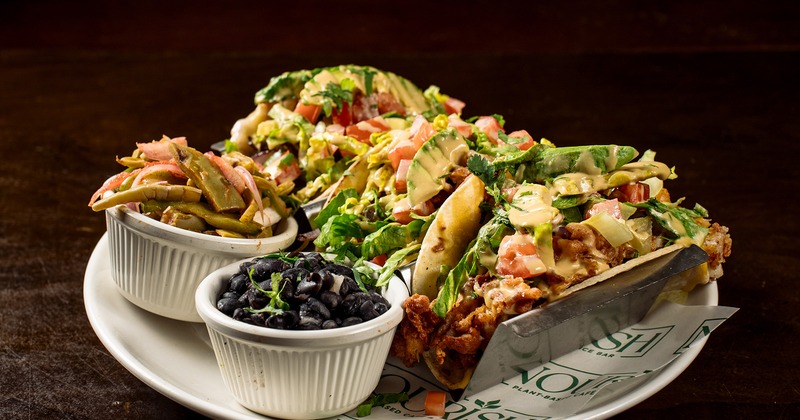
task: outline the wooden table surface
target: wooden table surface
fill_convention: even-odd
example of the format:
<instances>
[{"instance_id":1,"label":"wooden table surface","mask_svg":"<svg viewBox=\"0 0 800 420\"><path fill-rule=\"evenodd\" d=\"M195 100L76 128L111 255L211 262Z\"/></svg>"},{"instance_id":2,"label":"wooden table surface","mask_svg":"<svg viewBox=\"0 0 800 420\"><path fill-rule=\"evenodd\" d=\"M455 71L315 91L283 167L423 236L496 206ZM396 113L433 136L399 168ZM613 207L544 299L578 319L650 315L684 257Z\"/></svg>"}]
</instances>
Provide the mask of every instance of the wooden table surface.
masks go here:
<instances>
[{"instance_id":1,"label":"wooden table surface","mask_svg":"<svg viewBox=\"0 0 800 420\"><path fill-rule=\"evenodd\" d=\"M0 384L0 418L119 419L171 419L201 417L145 385L116 361L99 341L86 317L82 289L87 260L105 230L104 217L86 207L91 193L118 168L113 157L129 154L135 142L182 135L201 151L227 136L234 121L251 111L253 94L273 76L287 70L351 63L368 64L406 76L420 86L434 85L466 102L465 115L502 114L510 129L523 129L561 145L617 143L657 151L659 159L678 168L670 192L706 206L714 220L731 227L734 247L719 283L720 304L741 310L715 331L694 363L668 386L618 418L800 418L800 270L798 212L800 137L800 16L791 2L643 2L538 2L520 10L517 2L376 4L364 1L341 4L311 2L297 9L258 2L114 2L77 5L50 1L13 1L0 6Z\"/></svg>"}]
</instances>

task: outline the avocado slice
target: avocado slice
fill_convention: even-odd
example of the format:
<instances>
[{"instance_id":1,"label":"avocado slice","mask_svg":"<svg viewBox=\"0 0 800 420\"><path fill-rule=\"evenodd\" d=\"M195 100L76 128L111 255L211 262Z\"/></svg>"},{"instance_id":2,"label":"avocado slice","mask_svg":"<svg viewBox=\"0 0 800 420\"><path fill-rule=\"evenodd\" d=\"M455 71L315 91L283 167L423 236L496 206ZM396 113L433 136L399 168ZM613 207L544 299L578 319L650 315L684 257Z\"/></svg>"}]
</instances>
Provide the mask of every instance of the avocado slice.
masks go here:
<instances>
[{"instance_id":1,"label":"avocado slice","mask_svg":"<svg viewBox=\"0 0 800 420\"><path fill-rule=\"evenodd\" d=\"M412 207L432 198L445 187L445 178L456 165L462 165L466 159L469 149L465 140L455 129L449 128L439 132L426 141L416 153L409 167L407 178L408 197Z\"/></svg>"},{"instance_id":2,"label":"avocado slice","mask_svg":"<svg viewBox=\"0 0 800 420\"><path fill-rule=\"evenodd\" d=\"M306 81L299 95L300 100L304 103L321 105L327 112L334 107L339 107L342 100L352 101L352 89L358 89L367 96L374 92L391 94L411 113L421 113L431 109L431 105L420 89L410 81L398 75L369 66L343 65L313 70L313 77Z\"/></svg>"},{"instance_id":3,"label":"avocado slice","mask_svg":"<svg viewBox=\"0 0 800 420\"><path fill-rule=\"evenodd\" d=\"M525 179L534 182L543 182L563 174L574 173L585 173L591 175L603 174L616 169L633 160L638 154L635 148L628 146L606 145L582 146L545 148L539 152L535 159L535 164L528 169L533 173L527 173Z\"/></svg>"}]
</instances>

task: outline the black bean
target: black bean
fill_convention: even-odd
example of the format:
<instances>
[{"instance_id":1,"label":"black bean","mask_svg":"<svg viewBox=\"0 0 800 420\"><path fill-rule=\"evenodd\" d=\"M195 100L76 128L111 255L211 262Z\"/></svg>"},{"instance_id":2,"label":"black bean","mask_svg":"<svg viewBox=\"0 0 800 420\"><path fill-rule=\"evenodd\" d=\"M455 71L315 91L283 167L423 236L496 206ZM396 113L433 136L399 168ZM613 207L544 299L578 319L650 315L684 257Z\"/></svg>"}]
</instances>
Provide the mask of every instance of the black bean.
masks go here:
<instances>
[{"instance_id":1,"label":"black bean","mask_svg":"<svg viewBox=\"0 0 800 420\"><path fill-rule=\"evenodd\" d=\"M294 282L299 282L306 278L310 275L310 271L303 268L295 267L286 270L282 272L282 278Z\"/></svg>"},{"instance_id":2,"label":"black bean","mask_svg":"<svg viewBox=\"0 0 800 420\"><path fill-rule=\"evenodd\" d=\"M266 319L268 315L262 312L258 312L260 313L252 313L249 318L252 320L255 325L264 326L265 324Z\"/></svg>"},{"instance_id":3,"label":"black bean","mask_svg":"<svg viewBox=\"0 0 800 420\"><path fill-rule=\"evenodd\" d=\"M231 277L228 290L237 292L241 294L247 289L250 283L250 279L246 274L238 273Z\"/></svg>"},{"instance_id":4,"label":"black bean","mask_svg":"<svg viewBox=\"0 0 800 420\"><path fill-rule=\"evenodd\" d=\"M247 312L241 307L237 307L233 312L231 316L233 319L241 321L247 314Z\"/></svg>"},{"instance_id":5,"label":"black bean","mask_svg":"<svg viewBox=\"0 0 800 420\"><path fill-rule=\"evenodd\" d=\"M302 280L296 287L296 292L300 294L306 294L311 296L315 296L319 292L322 287L322 280L320 275L316 272L310 274L307 278Z\"/></svg>"},{"instance_id":6,"label":"black bean","mask_svg":"<svg viewBox=\"0 0 800 420\"><path fill-rule=\"evenodd\" d=\"M269 303L269 299L262 293L254 289L247 289L249 290L242 296L246 296L249 306L255 309L260 309L265 307Z\"/></svg>"},{"instance_id":7,"label":"black bean","mask_svg":"<svg viewBox=\"0 0 800 420\"><path fill-rule=\"evenodd\" d=\"M294 298L295 294L295 288L293 283L287 280L282 280L280 284L280 289L281 298L286 301L290 300L290 299Z\"/></svg>"},{"instance_id":8,"label":"black bean","mask_svg":"<svg viewBox=\"0 0 800 420\"><path fill-rule=\"evenodd\" d=\"M220 298L221 299L226 298L230 298L238 300L238 299L241 295L242 294L234 291L229 291L224 293L223 294Z\"/></svg>"},{"instance_id":9,"label":"black bean","mask_svg":"<svg viewBox=\"0 0 800 420\"><path fill-rule=\"evenodd\" d=\"M300 319L299 314L295 311L290 310L279 314L274 314L267 318L265 324L268 328L285 329L291 329L295 327L298 323Z\"/></svg>"},{"instance_id":10,"label":"black bean","mask_svg":"<svg viewBox=\"0 0 800 420\"><path fill-rule=\"evenodd\" d=\"M388 311L389 307L387 303L379 302L380 303L375 303L374 307L377 312L382 315Z\"/></svg>"},{"instance_id":11,"label":"black bean","mask_svg":"<svg viewBox=\"0 0 800 420\"><path fill-rule=\"evenodd\" d=\"M297 324L298 329L307 330L313 330L320 329L322 325L323 320L319 318L311 316L301 316L298 325Z\"/></svg>"},{"instance_id":12,"label":"black bean","mask_svg":"<svg viewBox=\"0 0 800 420\"><path fill-rule=\"evenodd\" d=\"M320 277L321 281L321 290L328 290L334 285L335 281L333 274L329 270L323 268L323 269L319 270L318 273Z\"/></svg>"},{"instance_id":13,"label":"black bean","mask_svg":"<svg viewBox=\"0 0 800 420\"><path fill-rule=\"evenodd\" d=\"M331 311L335 311L342 301L341 295L335 293L328 290L324 290L326 291L321 292L319 296L319 300L325 304Z\"/></svg>"},{"instance_id":14,"label":"black bean","mask_svg":"<svg viewBox=\"0 0 800 420\"><path fill-rule=\"evenodd\" d=\"M340 286L339 290L339 294L345 296L343 295L348 295L352 293L360 291L358 284L352 277L343 276L343 280Z\"/></svg>"},{"instance_id":15,"label":"black bean","mask_svg":"<svg viewBox=\"0 0 800 420\"><path fill-rule=\"evenodd\" d=\"M342 327L345 327L359 324L363 322L362 318L357 317L353 316L355 317L349 317L343 320L341 324Z\"/></svg>"},{"instance_id":16,"label":"black bean","mask_svg":"<svg viewBox=\"0 0 800 420\"><path fill-rule=\"evenodd\" d=\"M353 278L354 274L352 268L338 263L332 263L325 268L332 273L351 278Z\"/></svg>"},{"instance_id":17,"label":"black bean","mask_svg":"<svg viewBox=\"0 0 800 420\"><path fill-rule=\"evenodd\" d=\"M321 326L322 329L330 329L337 328L339 327L338 323L335 320L329 319L323 322Z\"/></svg>"},{"instance_id":18,"label":"black bean","mask_svg":"<svg viewBox=\"0 0 800 420\"><path fill-rule=\"evenodd\" d=\"M251 261L246 261L241 264L240 265L239 272L245 276L249 277L250 269L254 267L257 261L253 260L249 260Z\"/></svg>"},{"instance_id":19,"label":"black bean","mask_svg":"<svg viewBox=\"0 0 800 420\"><path fill-rule=\"evenodd\" d=\"M342 311L349 316L360 316L360 308L364 302L371 302L368 294L363 292L357 292L348 295L343 299L342 304Z\"/></svg>"},{"instance_id":20,"label":"black bean","mask_svg":"<svg viewBox=\"0 0 800 420\"><path fill-rule=\"evenodd\" d=\"M364 301L359 309L359 313L361 317L362 317L364 321L368 321L377 317L380 315L375 308L375 303L371 301Z\"/></svg>"},{"instance_id":21,"label":"black bean","mask_svg":"<svg viewBox=\"0 0 800 420\"><path fill-rule=\"evenodd\" d=\"M304 305L312 312L318 314L324 320L331 319L331 314L330 310L326 307L324 303L314 297L310 297Z\"/></svg>"},{"instance_id":22,"label":"black bean","mask_svg":"<svg viewBox=\"0 0 800 420\"><path fill-rule=\"evenodd\" d=\"M279 273L284 271L290 267L289 264L279 259L269 258L263 258L258 260L254 266L253 277L256 281L270 280L272 273Z\"/></svg>"},{"instance_id":23,"label":"black bean","mask_svg":"<svg viewBox=\"0 0 800 420\"><path fill-rule=\"evenodd\" d=\"M229 316L233 314L234 310L241 307L240 302L236 299L228 297L224 297L217 302L217 309L222 312Z\"/></svg>"},{"instance_id":24,"label":"black bean","mask_svg":"<svg viewBox=\"0 0 800 420\"><path fill-rule=\"evenodd\" d=\"M304 255L295 262L294 267L298 267L306 269L310 271L316 271L320 269L326 265L326 262L320 253L312 253Z\"/></svg>"},{"instance_id":25,"label":"black bean","mask_svg":"<svg viewBox=\"0 0 800 420\"><path fill-rule=\"evenodd\" d=\"M385 298L379 293L375 291L369 291L368 294L369 297L372 302L377 303L381 302L385 302Z\"/></svg>"}]
</instances>

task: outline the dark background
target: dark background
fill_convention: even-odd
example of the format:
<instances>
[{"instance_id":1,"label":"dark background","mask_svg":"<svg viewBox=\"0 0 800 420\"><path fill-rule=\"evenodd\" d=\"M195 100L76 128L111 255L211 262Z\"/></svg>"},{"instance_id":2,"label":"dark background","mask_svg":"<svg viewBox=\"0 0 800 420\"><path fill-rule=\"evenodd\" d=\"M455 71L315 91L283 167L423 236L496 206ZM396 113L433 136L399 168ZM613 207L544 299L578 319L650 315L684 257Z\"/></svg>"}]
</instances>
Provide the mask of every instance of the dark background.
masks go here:
<instances>
[{"instance_id":1,"label":"dark background","mask_svg":"<svg viewBox=\"0 0 800 420\"><path fill-rule=\"evenodd\" d=\"M800 7L796 1L679 1L396 2L132 1L104 2L6 1L0 5L0 407L0 418L193 418L198 416L143 384L112 358L92 332L83 308L82 281L89 255L105 229L104 218L85 207L93 190L119 168L112 157L130 153L135 143L169 136L187 136L193 146L202 150L227 137L232 124L251 110L254 93L282 71L349 63L371 65L403 75L423 87L434 84L468 104L464 115L504 114L509 129L523 129L560 145L616 143L657 150L659 159L678 168L679 179L671 181L670 192L708 207L714 220L730 227L735 246L719 285L721 304L742 309L712 334L700 356L676 381L619 418L797 418L800 414L800 320L797 202L800 129Z\"/></svg>"}]
</instances>

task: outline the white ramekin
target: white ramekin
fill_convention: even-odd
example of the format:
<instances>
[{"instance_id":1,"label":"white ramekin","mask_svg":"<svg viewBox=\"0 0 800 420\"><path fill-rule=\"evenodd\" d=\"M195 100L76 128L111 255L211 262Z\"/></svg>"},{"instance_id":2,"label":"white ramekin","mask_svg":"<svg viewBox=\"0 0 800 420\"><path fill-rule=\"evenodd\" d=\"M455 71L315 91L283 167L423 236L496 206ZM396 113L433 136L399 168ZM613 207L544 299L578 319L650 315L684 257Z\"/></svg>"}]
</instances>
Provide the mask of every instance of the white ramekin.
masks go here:
<instances>
[{"instance_id":1,"label":"white ramekin","mask_svg":"<svg viewBox=\"0 0 800 420\"><path fill-rule=\"evenodd\" d=\"M226 238L194 232L172 226L150 218L123 206L118 206L106 210L106 216L112 276L122 295L136 305L147 311L176 320L192 322L203 322L195 309L195 291L200 281L213 271L243 258L250 257L285 249L293 243L297 235L298 225L294 218L283 219L275 226L275 235L269 238L255 239Z\"/></svg>"},{"instance_id":2,"label":"white ramekin","mask_svg":"<svg viewBox=\"0 0 800 420\"><path fill-rule=\"evenodd\" d=\"M236 401L251 410L261 414L283 418L312 419L334 416L348 412L366 400L377 385L388 354L394 333L403 316L402 304L409 295L404 282L395 275L383 292L391 306L387 312L374 319L354 326L323 330L308 331L271 329L234 320L217 309L216 302L231 275L237 271L244 259L214 272L201 282L196 294L196 309L207 325L211 341L225 384Z\"/></svg>"}]
</instances>

